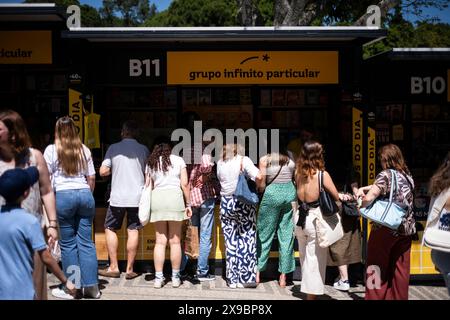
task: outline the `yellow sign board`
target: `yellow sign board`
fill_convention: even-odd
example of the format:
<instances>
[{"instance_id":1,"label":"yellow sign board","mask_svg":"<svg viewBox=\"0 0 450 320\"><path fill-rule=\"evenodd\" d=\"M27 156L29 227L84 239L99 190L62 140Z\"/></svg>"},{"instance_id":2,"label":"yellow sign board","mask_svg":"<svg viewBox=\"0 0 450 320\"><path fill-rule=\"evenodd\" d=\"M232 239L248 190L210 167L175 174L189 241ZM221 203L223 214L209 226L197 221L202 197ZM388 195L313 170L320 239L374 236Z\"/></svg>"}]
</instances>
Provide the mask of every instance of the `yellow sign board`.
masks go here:
<instances>
[{"instance_id":1,"label":"yellow sign board","mask_svg":"<svg viewBox=\"0 0 450 320\"><path fill-rule=\"evenodd\" d=\"M52 64L52 31L0 31L0 64Z\"/></svg>"},{"instance_id":2,"label":"yellow sign board","mask_svg":"<svg viewBox=\"0 0 450 320\"><path fill-rule=\"evenodd\" d=\"M359 178L363 176L363 124L362 111L356 108L353 108L352 113L352 161L355 171L359 174Z\"/></svg>"},{"instance_id":3,"label":"yellow sign board","mask_svg":"<svg viewBox=\"0 0 450 320\"><path fill-rule=\"evenodd\" d=\"M369 185L373 184L375 177L376 154L376 144L375 129L371 127L368 127L368 146L367 150L368 154L368 174L367 178L368 184Z\"/></svg>"},{"instance_id":4,"label":"yellow sign board","mask_svg":"<svg viewBox=\"0 0 450 320\"><path fill-rule=\"evenodd\" d=\"M73 119L81 140L83 141L83 103L81 97L82 93L78 91L73 89L69 89L69 116Z\"/></svg>"},{"instance_id":5,"label":"yellow sign board","mask_svg":"<svg viewBox=\"0 0 450 320\"><path fill-rule=\"evenodd\" d=\"M338 67L338 51L231 51L229 52L167 52L167 85L189 84L202 85L227 84L231 85L240 84L339 84Z\"/></svg>"}]
</instances>

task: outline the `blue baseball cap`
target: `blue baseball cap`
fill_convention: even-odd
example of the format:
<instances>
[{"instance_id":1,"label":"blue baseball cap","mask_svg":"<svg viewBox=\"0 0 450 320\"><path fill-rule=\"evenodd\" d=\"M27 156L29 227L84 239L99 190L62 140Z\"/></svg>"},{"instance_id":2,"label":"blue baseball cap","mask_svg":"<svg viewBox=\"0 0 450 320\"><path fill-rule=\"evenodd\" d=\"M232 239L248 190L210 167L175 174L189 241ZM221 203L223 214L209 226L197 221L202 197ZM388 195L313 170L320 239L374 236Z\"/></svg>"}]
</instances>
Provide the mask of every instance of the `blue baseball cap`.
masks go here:
<instances>
[{"instance_id":1,"label":"blue baseball cap","mask_svg":"<svg viewBox=\"0 0 450 320\"><path fill-rule=\"evenodd\" d=\"M38 181L39 177L39 173L37 168L33 166L26 169L16 168L5 171L0 177L0 195L8 202L13 202L20 198L25 192L27 190Z\"/></svg>"}]
</instances>

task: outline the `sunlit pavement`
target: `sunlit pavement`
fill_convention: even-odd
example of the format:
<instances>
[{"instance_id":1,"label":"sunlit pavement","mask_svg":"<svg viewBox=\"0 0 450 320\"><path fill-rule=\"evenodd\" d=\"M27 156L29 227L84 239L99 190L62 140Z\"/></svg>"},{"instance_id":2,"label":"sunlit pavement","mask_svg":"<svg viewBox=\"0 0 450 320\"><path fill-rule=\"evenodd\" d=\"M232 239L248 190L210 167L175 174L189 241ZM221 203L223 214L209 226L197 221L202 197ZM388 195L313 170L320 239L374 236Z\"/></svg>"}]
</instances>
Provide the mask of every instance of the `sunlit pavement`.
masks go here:
<instances>
[{"instance_id":1,"label":"sunlit pavement","mask_svg":"<svg viewBox=\"0 0 450 320\"><path fill-rule=\"evenodd\" d=\"M244 288L230 289L222 277L216 277L215 281L211 281L195 284L185 280L179 288L173 288L170 279L161 290L153 288L153 276L145 274L132 280L126 280L123 272L120 278L108 278L100 277L100 282L102 294L102 299L107 300L211 300L219 299L232 300L300 300L306 298L300 292L300 281L295 281L290 285L285 288L279 288L277 280L265 281L259 284L257 288ZM442 282L431 285L414 284L410 286L409 297L412 300L450 300L446 288ZM349 292L341 292L335 289L331 286L326 286L325 291L325 295L320 297L320 299L331 300L359 300L364 298L364 286L359 286L350 288ZM52 275L48 275L48 286L51 288L58 284L57 279ZM49 289L49 300L53 300L58 299L51 296Z\"/></svg>"}]
</instances>

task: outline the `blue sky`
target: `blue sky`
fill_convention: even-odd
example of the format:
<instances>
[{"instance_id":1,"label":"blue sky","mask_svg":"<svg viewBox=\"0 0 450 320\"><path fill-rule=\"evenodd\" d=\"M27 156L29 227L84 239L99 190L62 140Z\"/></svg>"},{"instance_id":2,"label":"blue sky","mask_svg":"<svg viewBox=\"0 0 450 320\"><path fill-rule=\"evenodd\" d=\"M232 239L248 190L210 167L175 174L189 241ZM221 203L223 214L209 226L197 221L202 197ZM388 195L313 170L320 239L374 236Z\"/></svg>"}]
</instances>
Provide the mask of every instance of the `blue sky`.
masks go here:
<instances>
[{"instance_id":1,"label":"blue sky","mask_svg":"<svg viewBox=\"0 0 450 320\"><path fill-rule=\"evenodd\" d=\"M440 11L436 9L428 9L424 10L424 15L430 17L436 16L443 22L450 23L450 8ZM155 0L150 2L156 4L158 11L162 11L168 8L172 0ZM102 0L79 0L81 4L88 4L97 8L102 6ZM19 3L23 2L23 0L0 0L0 3ZM415 21L421 18L410 15L405 15L405 18L412 22L416 22ZM45 3L45 0L41 1Z\"/></svg>"}]
</instances>

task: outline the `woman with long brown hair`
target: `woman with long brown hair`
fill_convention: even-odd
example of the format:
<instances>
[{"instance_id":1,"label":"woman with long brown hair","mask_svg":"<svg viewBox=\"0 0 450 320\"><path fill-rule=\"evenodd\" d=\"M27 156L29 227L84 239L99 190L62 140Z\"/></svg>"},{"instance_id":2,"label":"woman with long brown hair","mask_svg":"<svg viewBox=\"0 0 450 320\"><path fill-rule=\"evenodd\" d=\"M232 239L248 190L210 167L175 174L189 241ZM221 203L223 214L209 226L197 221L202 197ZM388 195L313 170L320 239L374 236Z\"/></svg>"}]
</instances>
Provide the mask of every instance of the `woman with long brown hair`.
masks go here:
<instances>
[{"instance_id":1,"label":"woman with long brown hair","mask_svg":"<svg viewBox=\"0 0 450 320\"><path fill-rule=\"evenodd\" d=\"M338 201L340 196L335 186L331 177L325 168L325 162L323 157L324 151L323 146L319 143L315 141L308 141L304 143L298 160L296 164L295 179L297 187L297 195L299 202L299 208L298 217L294 217L296 224L295 232L297 237L302 275L301 292L307 294L307 300L313 300L318 295L324 294L325 273L326 269L328 248L324 248L320 247L317 240L316 225L316 221L322 214L319 203L319 173L323 171L323 188L329 193L333 200Z\"/></svg>"},{"instance_id":2,"label":"woman with long brown hair","mask_svg":"<svg viewBox=\"0 0 450 320\"><path fill-rule=\"evenodd\" d=\"M406 209L407 211L398 230L394 230L373 223L368 243L366 266L366 287L365 300L407 300L408 296L410 269L410 252L412 240L412 235L416 233L413 211L413 197L414 181L406 164L402 153L398 146L391 143L380 148L379 153L379 158L382 170L377 176L373 184L359 189L356 196L363 198L361 207L367 207L375 200L388 198L392 187L392 178L391 169L396 172L398 180L398 190L394 196L394 202Z\"/></svg>"},{"instance_id":3,"label":"woman with long brown hair","mask_svg":"<svg viewBox=\"0 0 450 320\"><path fill-rule=\"evenodd\" d=\"M181 283L180 274L181 257L182 253L181 248L181 239L182 225L183 221L191 217L192 213L190 202L190 192L187 171L185 161L181 157L171 154L172 148L168 139L161 139L161 141L156 142L147 164L146 185L150 185L150 178L153 183L152 199L151 204L151 215L150 222L155 223L156 239L154 250L155 278L154 287L159 289L164 285L163 268L167 243L169 241L170 249L170 257L172 268L172 287L179 287Z\"/></svg>"},{"instance_id":4,"label":"woman with long brown hair","mask_svg":"<svg viewBox=\"0 0 450 320\"><path fill-rule=\"evenodd\" d=\"M57 225L57 219L55 205L55 198L49 177L47 166L41 152L36 149L31 147L31 141L25 123L20 115L16 112L12 110L4 110L0 112L0 176L5 171L16 167L25 168L32 166L36 166L39 172L39 181L31 188L29 196L23 201L22 206L26 211L31 213L37 217L44 227L42 203L43 204L49 221L49 225L46 234L48 238L48 243L51 248L58 238ZM47 300L47 285L45 266L37 254L35 253L33 278L37 300ZM0 196L0 204L4 204L4 199Z\"/></svg>"},{"instance_id":5,"label":"woman with long brown hair","mask_svg":"<svg viewBox=\"0 0 450 320\"><path fill-rule=\"evenodd\" d=\"M97 272L98 266L95 246L92 240L92 225L95 214L95 202L92 194L95 186L95 171L90 150L81 142L74 123L70 117L66 116L57 120L55 127L55 143L45 149L44 155L52 180L56 196L56 206L61 236L60 244L61 250L61 259L63 270L67 277L75 273L80 275L81 279L76 284L77 288L82 290L84 297L99 298L101 294L98 288L98 281ZM64 286L52 290L52 295L59 298L73 299Z\"/></svg>"},{"instance_id":6,"label":"woman with long brown hair","mask_svg":"<svg viewBox=\"0 0 450 320\"><path fill-rule=\"evenodd\" d=\"M443 162L432 177L430 181L429 191L432 198L430 204L430 210L428 214L428 219L426 228L424 234L426 233L428 228L437 228L440 230L448 232L448 237L450 240L450 152L448 152ZM432 249L431 252L431 257L433 262L441 273L445 281L450 296L450 252Z\"/></svg>"}]
</instances>

